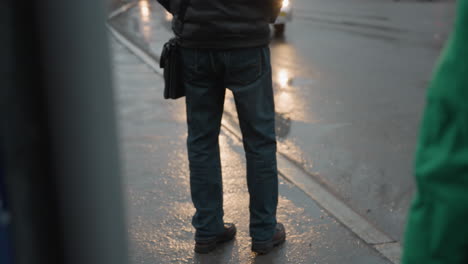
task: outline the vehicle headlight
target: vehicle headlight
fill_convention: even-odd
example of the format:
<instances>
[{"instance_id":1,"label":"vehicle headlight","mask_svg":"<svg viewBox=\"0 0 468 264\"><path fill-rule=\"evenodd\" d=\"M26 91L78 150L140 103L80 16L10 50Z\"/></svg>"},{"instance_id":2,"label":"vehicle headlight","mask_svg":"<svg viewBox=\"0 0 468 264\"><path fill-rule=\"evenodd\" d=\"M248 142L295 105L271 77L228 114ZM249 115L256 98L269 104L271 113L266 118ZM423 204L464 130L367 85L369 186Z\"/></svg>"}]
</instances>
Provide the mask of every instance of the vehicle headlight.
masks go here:
<instances>
[{"instance_id":1,"label":"vehicle headlight","mask_svg":"<svg viewBox=\"0 0 468 264\"><path fill-rule=\"evenodd\" d=\"M283 8L288 7L290 4L290 0L283 0L282 5Z\"/></svg>"}]
</instances>

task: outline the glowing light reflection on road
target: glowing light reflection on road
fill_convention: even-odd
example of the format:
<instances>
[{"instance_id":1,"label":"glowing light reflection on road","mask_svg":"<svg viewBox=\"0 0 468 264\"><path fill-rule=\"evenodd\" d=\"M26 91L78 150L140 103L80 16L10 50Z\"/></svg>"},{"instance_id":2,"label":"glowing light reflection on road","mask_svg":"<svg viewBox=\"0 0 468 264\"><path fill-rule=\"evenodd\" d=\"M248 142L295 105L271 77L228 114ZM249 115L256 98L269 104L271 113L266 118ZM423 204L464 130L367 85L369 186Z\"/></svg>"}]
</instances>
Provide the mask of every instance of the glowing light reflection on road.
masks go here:
<instances>
[{"instance_id":1,"label":"glowing light reflection on road","mask_svg":"<svg viewBox=\"0 0 468 264\"><path fill-rule=\"evenodd\" d=\"M165 11L165 18L167 22L172 21L173 17L173 15L167 11Z\"/></svg>"},{"instance_id":2,"label":"glowing light reflection on road","mask_svg":"<svg viewBox=\"0 0 468 264\"><path fill-rule=\"evenodd\" d=\"M281 69L278 73L277 80L281 88L283 88L287 87L290 81L290 76L289 71L285 69Z\"/></svg>"},{"instance_id":3,"label":"glowing light reflection on road","mask_svg":"<svg viewBox=\"0 0 468 264\"><path fill-rule=\"evenodd\" d=\"M143 0L139 2L139 6L141 15L143 22L147 23L148 22L150 21L150 15L149 4L147 0Z\"/></svg>"}]
</instances>

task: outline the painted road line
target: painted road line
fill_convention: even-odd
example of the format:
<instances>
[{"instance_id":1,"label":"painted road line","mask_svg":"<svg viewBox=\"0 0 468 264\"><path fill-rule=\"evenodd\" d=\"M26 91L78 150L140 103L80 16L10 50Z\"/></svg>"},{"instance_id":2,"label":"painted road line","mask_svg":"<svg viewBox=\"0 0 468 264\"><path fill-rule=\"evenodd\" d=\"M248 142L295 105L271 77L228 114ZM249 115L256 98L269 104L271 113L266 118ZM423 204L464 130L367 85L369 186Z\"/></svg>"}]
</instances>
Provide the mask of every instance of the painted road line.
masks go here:
<instances>
[{"instance_id":1,"label":"painted road line","mask_svg":"<svg viewBox=\"0 0 468 264\"><path fill-rule=\"evenodd\" d=\"M374 247L382 254L393 263L397 264L401 263L401 253L402 255L401 247L400 243L396 242L395 243L391 243L379 245L375 245Z\"/></svg>"},{"instance_id":2,"label":"painted road line","mask_svg":"<svg viewBox=\"0 0 468 264\"><path fill-rule=\"evenodd\" d=\"M123 5L115 10L112 11L108 16L108 18L109 20L127 11L137 4L137 2L135 1L128 3L124 5Z\"/></svg>"},{"instance_id":3,"label":"painted road line","mask_svg":"<svg viewBox=\"0 0 468 264\"><path fill-rule=\"evenodd\" d=\"M116 30L109 24L107 24L107 26L112 35L116 38L118 42L120 42L123 46L127 48L134 54L139 58L153 70L153 71L162 76L163 74L163 70L159 67L159 63L156 58L155 58L149 53L145 51L139 47L122 34Z\"/></svg>"}]
</instances>

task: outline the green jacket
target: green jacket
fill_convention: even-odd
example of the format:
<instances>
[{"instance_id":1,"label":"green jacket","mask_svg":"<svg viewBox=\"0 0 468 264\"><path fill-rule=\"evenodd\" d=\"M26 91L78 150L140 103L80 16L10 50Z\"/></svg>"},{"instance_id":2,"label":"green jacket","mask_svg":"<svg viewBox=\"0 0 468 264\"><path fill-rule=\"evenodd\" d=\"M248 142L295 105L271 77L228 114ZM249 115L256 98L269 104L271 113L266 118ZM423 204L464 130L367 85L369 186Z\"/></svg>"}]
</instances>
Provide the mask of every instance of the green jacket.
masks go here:
<instances>
[{"instance_id":1,"label":"green jacket","mask_svg":"<svg viewBox=\"0 0 468 264\"><path fill-rule=\"evenodd\" d=\"M415 173L417 185L417 191L409 214L405 237L403 259L402 264L455 264L468 263L468 0L458 0L457 18L455 24L455 29L445 48L435 72L427 97L427 103L422 124L415 163Z\"/></svg>"}]
</instances>

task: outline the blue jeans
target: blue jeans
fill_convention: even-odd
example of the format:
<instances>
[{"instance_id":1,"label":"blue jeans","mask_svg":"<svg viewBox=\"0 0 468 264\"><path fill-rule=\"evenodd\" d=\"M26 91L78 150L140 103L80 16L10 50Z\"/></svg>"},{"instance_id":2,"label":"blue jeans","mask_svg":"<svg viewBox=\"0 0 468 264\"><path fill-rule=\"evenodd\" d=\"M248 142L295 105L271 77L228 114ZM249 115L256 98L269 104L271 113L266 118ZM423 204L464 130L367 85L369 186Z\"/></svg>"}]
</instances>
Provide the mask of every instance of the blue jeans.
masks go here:
<instances>
[{"instance_id":1,"label":"blue jeans","mask_svg":"<svg viewBox=\"0 0 468 264\"><path fill-rule=\"evenodd\" d=\"M227 50L196 49L182 48L183 73L186 92L186 104L188 131L187 143L189 160L191 196L196 210L192 223L196 230L195 240L200 241L212 238L223 231L223 198L219 144L218 140L222 118L226 86L232 91L235 99L247 162L247 180L250 197L250 235L254 241L263 241L273 238L276 222L276 213L278 198L278 178L277 171L274 102L269 47L262 47Z\"/></svg>"}]
</instances>

